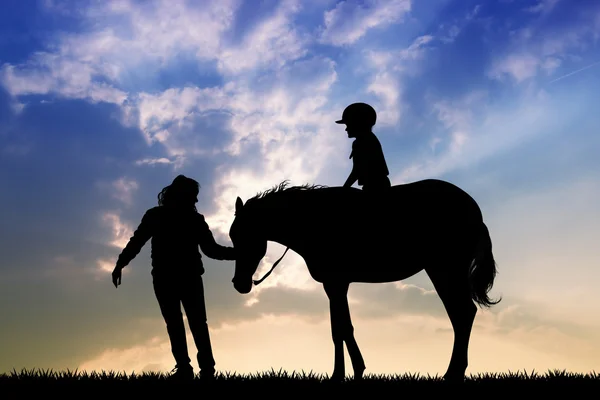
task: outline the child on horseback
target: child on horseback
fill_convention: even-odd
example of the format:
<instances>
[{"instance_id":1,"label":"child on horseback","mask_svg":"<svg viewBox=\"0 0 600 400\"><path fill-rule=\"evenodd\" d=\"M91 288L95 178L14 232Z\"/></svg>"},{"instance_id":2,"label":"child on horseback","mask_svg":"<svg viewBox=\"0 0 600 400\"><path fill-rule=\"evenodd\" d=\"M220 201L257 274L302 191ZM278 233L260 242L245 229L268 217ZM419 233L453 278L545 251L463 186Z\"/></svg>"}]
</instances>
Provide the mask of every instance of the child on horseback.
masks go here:
<instances>
[{"instance_id":1,"label":"child on horseback","mask_svg":"<svg viewBox=\"0 0 600 400\"><path fill-rule=\"evenodd\" d=\"M335 123L347 125L346 130L349 138L355 138L350 156L353 161L353 168L351 172L343 186L350 187L357 181L364 191L373 192L380 192L391 187L390 181L388 177L389 173L388 169L381 145L378 139L372 131L372 127L376 124L376 112L370 105L363 103L353 103L344 110L341 121L340 119Z\"/></svg>"},{"instance_id":2,"label":"child on horseback","mask_svg":"<svg viewBox=\"0 0 600 400\"><path fill-rule=\"evenodd\" d=\"M208 329L202 276L204 269L198 245L206 256L220 260L235 260L234 248L217 244L209 227L202 214L198 213L195 206L200 185L194 180L179 174L171 184L164 188L158 196L158 206L147 210L140 224L119 256L112 274L112 281L116 288L121 284L122 269L134 259L148 240L152 238L151 247L153 286L167 329L171 344L172 353L175 359L177 372L171 377L178 378L193 378L194 374L188 353L185 329L181 308L183 304L198 353L197 358L202 378L213 378L215 370L215 366Z\"/></svg>"}]
</instances>

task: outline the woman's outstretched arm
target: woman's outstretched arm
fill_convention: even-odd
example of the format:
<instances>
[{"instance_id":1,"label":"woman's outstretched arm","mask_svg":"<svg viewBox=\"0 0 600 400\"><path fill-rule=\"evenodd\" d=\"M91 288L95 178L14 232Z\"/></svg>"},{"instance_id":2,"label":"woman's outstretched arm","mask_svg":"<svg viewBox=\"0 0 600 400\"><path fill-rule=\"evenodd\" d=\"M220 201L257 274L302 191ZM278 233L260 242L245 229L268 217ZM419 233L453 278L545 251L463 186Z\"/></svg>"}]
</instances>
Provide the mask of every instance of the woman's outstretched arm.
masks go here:
<instances>
[{"instance_id":1,"label":"woman's outstretched arm","mask_svg":"<svg viewBox=\"0 0 600 400\"><path fill-rule=\"evenodd\" d=\"M199 244L202 251L209 258L220 260L235 260L235 251L233 247L223 246L217 243L214 238L213 234L201 213L199 216Z\"/></svg>"},{"instance_id":2,"label":"woman's outstretched arm","mask_svg":"<svg viewBox=\"0 0 600 400\"><path fill-rule=\"evenodd\" d=\"M116 267L121 269L128 265L139 253L148 240L152 237L153 232L152 231L154 216L154 210L152 209L145 213L140 224L119 256L116 265Z\"/></svg>"}]
</instances>

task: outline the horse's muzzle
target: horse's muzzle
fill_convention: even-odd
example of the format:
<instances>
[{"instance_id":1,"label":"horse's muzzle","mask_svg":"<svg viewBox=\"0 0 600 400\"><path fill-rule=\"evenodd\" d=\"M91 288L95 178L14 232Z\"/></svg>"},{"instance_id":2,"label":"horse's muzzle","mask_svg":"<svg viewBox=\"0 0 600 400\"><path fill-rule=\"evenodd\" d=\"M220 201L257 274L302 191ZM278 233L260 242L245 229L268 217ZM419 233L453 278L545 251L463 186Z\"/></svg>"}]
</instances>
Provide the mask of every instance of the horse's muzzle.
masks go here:
<instances>
[{"instance_id":1,"label":"horse's muzzle","mask_svg":"<svg viewBox=\"0 0 600 400\"><path fill-rule=\"evenodd\" d=\"M247 280L242 280L234 278L232 280L234 288L241 294L247 294L251 291L252 287L252 281L251 279Z\"/></svg>"}]
</instances>

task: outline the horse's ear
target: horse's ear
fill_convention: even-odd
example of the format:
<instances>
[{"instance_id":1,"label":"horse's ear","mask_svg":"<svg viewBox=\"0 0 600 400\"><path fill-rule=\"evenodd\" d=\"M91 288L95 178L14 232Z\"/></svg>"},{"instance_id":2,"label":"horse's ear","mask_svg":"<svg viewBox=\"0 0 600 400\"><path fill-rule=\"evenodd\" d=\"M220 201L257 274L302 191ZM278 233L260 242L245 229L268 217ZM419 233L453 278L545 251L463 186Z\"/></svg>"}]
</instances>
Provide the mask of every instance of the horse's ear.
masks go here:
<instances>
[{"instance_id":1,"label":"horse's ear","mask_svg":"<svg viewBox=\"0 0 600 400\"><path fill-rule=\"evenodd\" d=\"M243 202L240 197L237 197L235 205L235 210L236 214L240 212L243 207Z\"/></svg>"}]
</instances>

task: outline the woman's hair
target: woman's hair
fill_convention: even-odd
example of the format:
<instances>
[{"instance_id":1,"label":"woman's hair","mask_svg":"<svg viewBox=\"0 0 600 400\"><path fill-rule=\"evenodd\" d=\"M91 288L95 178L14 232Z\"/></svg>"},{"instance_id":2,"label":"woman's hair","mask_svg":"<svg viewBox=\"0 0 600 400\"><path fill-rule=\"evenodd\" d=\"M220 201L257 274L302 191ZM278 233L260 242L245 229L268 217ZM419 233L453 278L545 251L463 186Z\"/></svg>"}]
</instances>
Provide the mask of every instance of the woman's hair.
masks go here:
<instances>
[{"instance_id":1,"label":"woman's hair","mask_svg":"<svg viewBox=\"0 0 600 400\"><path fill-rule=\"evenodd\" d=\"M158 195L158 202L159 206L177 206L188 201L192 198L196 197L199 191L200 187L199 183L193 179L187 177L183 175L178 175L169 186L165 187ZM195 204L193 209L196 210Z\"/></svg>"}]
</instances>

